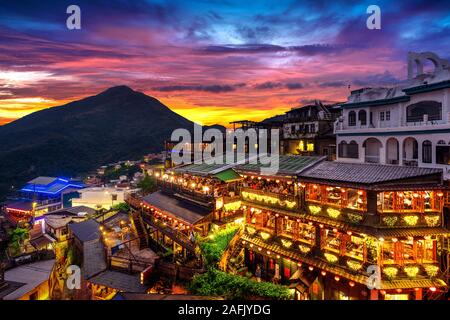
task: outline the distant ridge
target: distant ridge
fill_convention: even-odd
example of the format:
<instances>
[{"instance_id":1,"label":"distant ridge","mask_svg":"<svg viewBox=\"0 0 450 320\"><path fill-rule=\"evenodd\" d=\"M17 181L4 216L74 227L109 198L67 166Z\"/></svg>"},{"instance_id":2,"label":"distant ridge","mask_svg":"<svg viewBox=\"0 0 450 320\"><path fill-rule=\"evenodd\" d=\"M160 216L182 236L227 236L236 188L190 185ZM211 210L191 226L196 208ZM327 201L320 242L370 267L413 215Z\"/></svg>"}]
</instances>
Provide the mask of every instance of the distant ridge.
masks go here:
<instances>
[{"instance_id":1,"label":"distant ridge","mask_svg":"<svg viewBox=\"0 0 450 320\"><path fill-rule=\"evenodd\" d=\"M54 175L73 176L85 173L105 163L128 159L137 159L147 153L163 151L165 139L169 139L172 131L178 128L193 129L194 123L171 110L157 99L136 91L126 86L115 86L95 95L57 107L51 108L36 112L0 127L0 199L13 184L16 188L24 182L39 175Z\"/></svg>"}]
</instances>

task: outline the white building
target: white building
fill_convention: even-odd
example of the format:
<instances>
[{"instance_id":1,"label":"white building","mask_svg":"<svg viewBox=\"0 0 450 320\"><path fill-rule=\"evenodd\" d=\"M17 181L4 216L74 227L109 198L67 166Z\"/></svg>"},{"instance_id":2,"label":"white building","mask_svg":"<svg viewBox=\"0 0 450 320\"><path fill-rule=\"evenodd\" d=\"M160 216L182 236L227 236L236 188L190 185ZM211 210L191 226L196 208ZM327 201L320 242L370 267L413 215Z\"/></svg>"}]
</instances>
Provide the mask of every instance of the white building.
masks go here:
<instances>
[{"instance_id":1,"label":"white building","mask_svg":"<svg viewBox=\"0 0 450 320\"><path fill-rule=\"evenodd\" d=\"M342 116L335 122L335 132L337 137L338 155L337 160L343 162L370 163L437 168L443 168L445 179L450 179L450 63L431 52L419 53L410 52L408 56L408 79L403 83L390 88L364 88L352 91L346 103L342 104ZM424 73L424 66L427 61L431 61L435 67L432 73Z\"/></svg>"},{"instance_id":2,"label":"white building","mask_svg":"<svg viewBox=\"0 0 450 320\"><path fill-rule=\"evenodd\" d=\"M113 206L123 202L125 202L125 196L130 193L137 191L136 189L132 189L109 187L94 187L90 188L86 188L79 191L80 198L72 198L72 206L86 206L95 209L103 208L105 209L109 209Z\"/></svg>"}]
</instances>

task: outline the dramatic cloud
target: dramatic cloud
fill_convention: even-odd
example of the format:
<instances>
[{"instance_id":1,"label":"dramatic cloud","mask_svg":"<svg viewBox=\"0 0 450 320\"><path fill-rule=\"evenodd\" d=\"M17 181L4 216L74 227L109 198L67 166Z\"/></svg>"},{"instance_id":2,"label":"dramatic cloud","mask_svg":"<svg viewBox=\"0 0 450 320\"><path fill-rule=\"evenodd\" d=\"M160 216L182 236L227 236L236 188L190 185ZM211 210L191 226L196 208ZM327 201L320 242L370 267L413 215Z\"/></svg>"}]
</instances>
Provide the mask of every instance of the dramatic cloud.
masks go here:
<instances>
[{"instance_id":1,"label":"dramatic cloud","mask_svg":"<svg viewBox=\"0 0 450 320\"><path fill-rule=\"evenodd\" d=\"M267 82L261 83L254 86L255 89L260 90L271 90L275 89L284 88L291 90L294 90L303 88L302 84L298 82L290 82L286 83L278 82L273 82L269 81Z\"/></svg>"},{"instance_id":2,"label":"dramatic cloud","mask_svg":"<svg viewBox=\"0 0 450 320\"><path fill-rule=\"evenodd\" d=\"M286 111L293 107L319 99L323 101L344 101L349 93L348 85L355 89L362 86L388 86L404 79L406 75L406 55L408 51L434 51L444 58L450 58L450 2L432 2L421 0L398 2L383 0L377 2L382 12L382 30L370 30L366 28L366 7L372 3L347 0L338 3L312 0L299 1L281 0L276 2L263 0L250 3L234 0L216 2L172 0L168 1L76 0L82 11L82 30L68 30L65 25L67 3L59 0L40 1L25 0L21 1L3 1L0 12L0 124L41 109L58 105L96 93L114 85L125 84L135 89L155 96L181 115L205 124L224 123L244 117L253 120L260 120Z\"/></svg>"},{"instance_id":3,"label":"dramatic cloud","mask_svg":"<svg viewBox=\"0 0 450 320\"><path fill-rule=\"evenodd\" d=\"M178 91L199 91L215 93L222 93L234 91L238 88L246 86L243 82L239 84L231 85L222 85L218 84L210 85L177 85L157 87L153 88L153 90L165 92Z\"/></svg>"},{"instance_id":4,"label":"dramatic cloud","mask_svg":"<svg viewBox=\"0 0 450 320\"><path fill-rule=\"evenodd\" d=\"M397 78L388 71L386 70L384 73L380 74L369 75L364 78L354 80L353 83L358 86L377 85L392 85L400 82L401 80Z\"/></svg>"},{"instance_id":5,"label":"dramatic cloud","mask_svg":"<svg viewBox=\"0 0 450 320\"><path fill-rule=\"evenodd\" d=\"M337 88L347 86L349 85L343 81L330 81L328 82L324 82L319 84L320 87L325 88Z\"/></svg>"}]
</instances>

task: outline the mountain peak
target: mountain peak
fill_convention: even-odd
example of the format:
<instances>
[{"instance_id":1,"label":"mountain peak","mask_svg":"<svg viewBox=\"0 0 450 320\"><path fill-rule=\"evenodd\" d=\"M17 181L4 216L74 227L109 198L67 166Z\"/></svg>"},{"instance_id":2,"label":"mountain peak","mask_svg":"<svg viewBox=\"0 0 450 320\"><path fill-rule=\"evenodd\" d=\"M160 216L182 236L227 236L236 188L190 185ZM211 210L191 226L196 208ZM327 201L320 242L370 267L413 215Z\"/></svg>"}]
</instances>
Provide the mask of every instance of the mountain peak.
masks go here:
<instances>
[{"instance_id":1,"label":"mountain peak","mask_svg":"<svg viewBox=\"0 0 450 320\"><path fill-rule=\"evenodd\" d=\"M126 94L135 92L134 90L129 87L125 85L118 85L120 86L116 86L109 88L101 93L102 94Z\"/></svg>"}]
</instances>

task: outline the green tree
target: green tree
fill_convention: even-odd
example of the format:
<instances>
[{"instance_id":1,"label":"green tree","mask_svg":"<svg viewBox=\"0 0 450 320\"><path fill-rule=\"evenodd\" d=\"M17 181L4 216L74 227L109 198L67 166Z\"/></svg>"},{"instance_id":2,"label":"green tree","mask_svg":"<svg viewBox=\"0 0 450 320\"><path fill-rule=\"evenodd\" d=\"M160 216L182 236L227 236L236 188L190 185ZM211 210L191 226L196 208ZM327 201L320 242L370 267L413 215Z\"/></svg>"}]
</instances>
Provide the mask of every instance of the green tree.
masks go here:
<instances>
[{"instance_id":1,"label":"green tree","mask_svg":"<svg viewBox=\"0 0 450 320\"><path fill-rule=\"evenodd\" d=\"M146 175L138 184L138 187L142 190L144 194L147 194L156 191L157 187L156 180L154 177Z\"/></svg>"},{"instance_id":2,"label":"green tree","mask_svg":"<svg viewBox=\"0 0 450 320\"><path fill-rule=\"evenodd\" d=\"M111 208L115 211L128 212L130 208L128 204L125 202L121 202L121 203L115 205Z\"/></svg>"},{"instance_id":3,"label":"green tree","mask_svg":"<svg viewBox=\"0 0 450 320\"><path fill-rule=\"evenodd\" d=\"M291 294L288 287L267 282L259 282L240 276L226 273L210 267L206 273L195 275L187 288L194 294L203 295L222 296L228 299L237 300L247 299L255 297L262 297L272 299L277 299L282 300L291 299Z\"/></svg>"},{"instance_id":4,"label":"green tree","mask_svg":"<svg viewBox=\"0 0 450 320\"><path fill-rule=\"evenodd\" d=\"M29 233L27 229L17 227L16 229L12 230L9 234L9 247L16 253L20 253L20 250L25 240L29 238Z\"/></svg>"},{"instance_id":5,"label":"green tree","mask_svg":"<svg viewBox=\"0 0 450 320\"><path fill-rule=\"evenodd\" d=\"M221 229L215 232L211 232L209 236L203 239L199 239L198 243L200 244L201 252L207 266L214 267L222 256L229 243L236 233L240 227L237 226L228 226L224 229Z\"/></svg>"}]
</instances>

